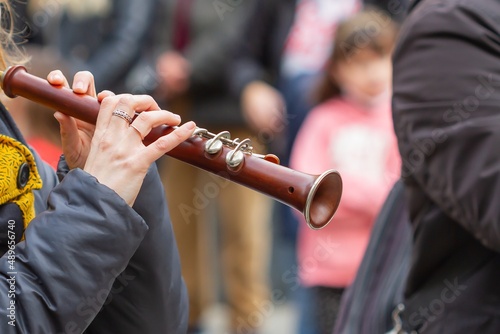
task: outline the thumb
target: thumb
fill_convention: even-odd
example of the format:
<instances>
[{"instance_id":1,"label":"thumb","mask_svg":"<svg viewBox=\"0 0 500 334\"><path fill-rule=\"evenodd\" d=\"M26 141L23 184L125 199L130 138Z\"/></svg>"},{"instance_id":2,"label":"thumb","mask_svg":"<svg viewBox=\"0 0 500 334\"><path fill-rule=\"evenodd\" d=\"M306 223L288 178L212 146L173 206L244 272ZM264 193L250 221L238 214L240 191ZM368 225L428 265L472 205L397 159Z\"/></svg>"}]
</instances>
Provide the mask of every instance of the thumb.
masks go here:
<instances>
[{"instance_id":1,"label":"thumb","mask_svg":"<svg viewBox=\"0 0 500 334\"><path fill-rule=\"evenodd\" d=\"M75 119L62 113L58 111L54 113L54 116L59 123L60 127L60 131L62 147L68 164L70 167L74 167L74 165L77 161L80 153L80 140L78 128Z\"/></svg>"}]
</instances>

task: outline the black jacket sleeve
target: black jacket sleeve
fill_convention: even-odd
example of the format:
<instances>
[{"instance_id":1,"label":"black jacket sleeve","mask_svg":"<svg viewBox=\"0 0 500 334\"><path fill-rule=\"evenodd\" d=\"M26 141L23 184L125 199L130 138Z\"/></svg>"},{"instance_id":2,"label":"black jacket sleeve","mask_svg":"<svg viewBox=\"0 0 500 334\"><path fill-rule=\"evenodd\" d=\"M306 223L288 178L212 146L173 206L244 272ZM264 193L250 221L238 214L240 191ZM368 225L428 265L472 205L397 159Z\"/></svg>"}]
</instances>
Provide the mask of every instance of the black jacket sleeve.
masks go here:
<instances>
[{"instance_id":1,"label":"black jacket sleeve","mask_svg":"<svg viewBox=\"0 0 500 334\"><path fill-rule=\"evenodd\" d=\"M399 43L394 56L394 123L400 146L403 162L402 174L406 183L418 188L449 217L458 223L486 247L500 252L500 207L497 202L500 194L500 25L496 16L500 11L500 3L496 1L483 1L471 3L462 1L441 1L433 0L425 2L426 6L418 5L402 29ZM410 210L413 214L413 220L418 222L418 206L427 204L412 200Z\"/></svg>"},{"instance_id":2,"label":"black jacket sleeve","mask_svg":"<svg viewBox=\"0 0 500 334\"><path fill-rule=\"evenodd\" d=\"M12 252L4 254L0 259L0 333L81 333L94 318L103 305L116 278L125 268L146 234L148 228L141 217L110 189L98 183L96 179L81 170L73 170L67 175L62 183L56 187L49 197L48 210L38 215L30 224L25 233L25 240L16 245Z\"/></svg>"},{"instance_id":3,"label":"black jacket sleeve","mask_svg":"<svg viewBox=\"0 0 500 334\"><path fill-rule=\"evenodd\" d=\"M145 179L142 189L135 203L134 208L145 220L149 227L147 234L128 265L115 282L106 300L104 307L88 329L87 333L92 334L114 333L129 334L139 333L146 334L184 334L187 329L188 306L186 289L181 274L179 256L171 224L169 219L163 187L154 164Z\"/></svg>"}]
</instances>

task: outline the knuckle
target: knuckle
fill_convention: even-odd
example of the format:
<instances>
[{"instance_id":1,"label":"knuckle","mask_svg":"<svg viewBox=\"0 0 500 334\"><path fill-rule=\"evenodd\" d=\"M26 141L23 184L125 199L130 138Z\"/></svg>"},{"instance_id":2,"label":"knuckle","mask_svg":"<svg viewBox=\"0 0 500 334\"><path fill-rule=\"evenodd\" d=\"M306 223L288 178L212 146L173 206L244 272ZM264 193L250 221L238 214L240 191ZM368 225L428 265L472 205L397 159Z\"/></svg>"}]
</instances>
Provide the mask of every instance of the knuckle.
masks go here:
<instances>
[{"instance_id":1,"label":"knuckle","mask_svg":"<svg viewBox=\"0 0 500 334\"><path fill-rule=\"evenodd\" d=\"M170 145L176 146L182 142L186 139L185 136L186 135L185 131L181 131L184 129L177 129L171 133L170 136Z\"/></svg>"},{"instance_id":2,"label":"knuckle","mask_svg":"<svg viewBox=\"0 0 500 334\"><path fill-rule=\"evenodd\" d=\"M116 97L114 96L106 96L101 102L101 109L111 108L115 106L113 105L116 105Z\"/></svg>"},{"instance_id":3,"label":"knuckle","mask_svg":"<svg viewBox=\"0 0 500 334\"><path fill-rule=\"evenodd\" d=\"M168 117L175 117L173 118L179 117L179 115L170 111L165 110L161 111Z\"/></svg>"},{"instance_id":4,"label":"knuckle","mask_svg":"<svg viewBox=\"0 0 500 334\"><path fill-rule=\"evenodd\" d=\"M184 134L179 131L174 131L173 133L175 137L176 141L180 142L184 140Z\"/></svg>"},{"instance_id":5,"label":"knuckle","mask_svg":"<svg viewBox=\"0 0 500 334\"><path fill-rule=\"evenodd\" d=\"M103 136L100 141L99 144L100 149L103 151L108 151L112 146L113 148L114 142L109 137L105 136Z\"/></svg>"},{"instance_id":6,"label":"knuckle","mask_svg":"<svg viewBox=\"0 0 500 334\"><path fill-rule=\"evenodd\" d=\"M163 137L156 141L155 143L157 150L165 152L171 149L172 145L172 143L171 139L167 137Z\"/></svg>"},{"instance_id":7,"label":"knuckle","mask_svg":"<svg viewBox=\"0 0 500 334\"><path fill-rule=\"evenodd\" d=\"M153 100L153 97L147 94L142 94L137 96L141 97L140 98Z\"/></svg>"},{"instance_id":8,"label":"knuckle","mask_svg":"<svg viewBox=\"0 0 500 334\"><path fill-rule=\"evenodd\" d=\"M86 70L82 71L81 71L77 73L79 75L83 77L87 77L93 80L94 79L94 75L89 71Z\"/></svg>"},{"instance_id":9,"label":"knuckle","mask_svg":"<svg viewBox=\"0 0 500 334\"><path fill-rule=\"evenodd\" d=\"M139 98L147 101L154 101L154 98L152 96L145 94L141 94L136 96Z\"/></svg>"},{"instance_id":10,"label":"knuckle","mask_svg":"<svg viewBox=\"0 0 500 334\"><path fill-rule=\"evenodd\" d=\"M119 104L130 105L134 103L134 100L132 95L130 94L122 94L118 96L118 102Z\"/></svg>"},{"instance_id":11,"label":"knuckle","mask_svg":"<svg viewBox=\"0 0 500 334\"><path fill-rule=\"evenodd\" d=\"M147 104L158 107L156 100L151 96L149 95L140 95L140 98L144 100L146 103Z\"/></svg>"},{"instance_id":12,"label":"knuckle","mask_svg":"<svg viewBox=\"0 0 500 334\"><path fill-rule=\"evenodd\" d=\"M116 96L116 95L113 91L109 90L104 90L101 92L107 96Z\"/></svg>"},{"instance_id":13,"label":"knuckle","mask_svg":"<svg viewBox=\"0 0 500 334\"><path fill-rule=\"evenodd\" d=\"M136 161L132 160L133 159L128 159L124 157L125 158L122 162L123 166L122 167L126 169L134 169L136 166Z\"/></svg>"},{"instance_id":14,"label":"knuckle","mask_svg":"<svg viewBox=\"0 0 500 334\"><path fill-rule=\"evenodd\" d=\"M62 75L62 71L58 70L53 70L48 74L51 75L57 75L55 74L59 75Z\"/></svg>"},{"instance_id":15,"label":"knuckle","mask_svg":"<svg viewBox=\"0 0 500 334\"><path fill-rule=\"evenodd\" d=\"M151 113L147 112L142 112L140 113L139 113L136 119L142 122L147 123L152 119L152 117Z\"/></svg>"}]
</instances>

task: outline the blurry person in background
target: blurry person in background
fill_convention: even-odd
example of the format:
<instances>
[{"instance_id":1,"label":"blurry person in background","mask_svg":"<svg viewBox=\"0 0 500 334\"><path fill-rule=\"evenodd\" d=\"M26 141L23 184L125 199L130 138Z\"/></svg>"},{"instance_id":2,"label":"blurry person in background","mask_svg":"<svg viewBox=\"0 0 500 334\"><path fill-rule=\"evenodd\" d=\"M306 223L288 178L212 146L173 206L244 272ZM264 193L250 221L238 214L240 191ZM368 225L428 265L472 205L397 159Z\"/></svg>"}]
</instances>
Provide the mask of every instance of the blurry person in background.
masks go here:
<instances>
[{"instance_id":1,"label":"blurry person in background","mask_svg":"<svg viewBox=\"0 0 500 334\"><path fill-rule=\"evenodd\" d=\"M149 37L154 34L153 27L156 22L155 9L159 0L100 0L72 1L30 0L25 4L21 3L16 4L16 8L24 9L24 15L25 27L19 24L17 29L27 29L26 33L21 35L35 43L54 48L67 63L69 68L69 76L84 69L94 74L98 91L105 89L118 93L130 93L130 88L126 83L131 71L138 63L148 47Z\"/></svg>"},{"instance_id":2,"label":"blurry person in background","mask_svg":"<svg viewBox=\"0 0 500 334\"><path fill-rule=\"evenodd\" d=\"M305 116L315 103L311 94L332 47L332 39L338 22L356 12L360 6L360 2L355 0L340 1L320 0L257 0L252 2L231 65L230 77L232 93L240 99L243 114L249 125L259 132L259 138L268 145L270 151L278 155L283 165L288 165L291 147L297 132ZM274 284L293 299L299 291L297 285L290 286L285 282L290 279L283 276L292 269L296 267L295 251L298 221L290 208L280 203L273 203L273 251L271 278Z\"/></svg>"},{"instance_id":3,"label":"blurry person in background","mask_svg":"<svg viewBox=\"0 0 500 334\"><path fill-rule=\"evenodd\" d=\"M308 115L296 139L291 160L291 167L301 171L313 174L332 168L339 171L343 179L343 195L338 211L328 226L318 231L307 229L305 224L299 224L298 249L299 279L304 288L304 302L300 303L301 311L300 334L332 334L343 290L353 281L366 248L374 221L391 188L399 176L400 160L391 118L391 55L398 30L390 18L375 11L362 11L338 25L334 40L334 47L322 76L322 82L317 90L318 104Z\"/></svg>"},{"instance_id":4,"label":"blurry person in background","mask_svg":"<svg viewBox=\"0 0 500 334\"><path fill-rule=\"evenodd\" d=\"M254 334L262 324L261 317L255 317L269 301L268 282L268 268L270 253L270 200L261 194L213 175L174 159L167 157L160 162L160 172L164 183L175 232L180 251L182 270L188 289L190 301L190 333L199 333L203 313L216 302L218 287L222 288L229 315L229 333ZM260 130L251 128L243 117L238 99L230 94L227 77L233 50L240 36L240 25L248 11L249 2L242 2L230 7L217 7L218 2L202 0L165 0L168 14L162 28L165 37L159 46L163 48L157 60L158 87L156 93L170 109L213 133L229 131L233 139L251 138L255 153L263 153L265 147L258 136ZM220 287L213 279L214 275L221 279ZM213 269L218 267L222 269L221 274ZM215 226L220 236L210 227ZM217 245L214 240L221 240Z\"/></svg>"},{"instance_id":5,"label":"blurry person in background","mask_svg":"<svg viewBox=\"0 0 500 334\"><path fill-rule=\"evenodd\" d=\"M37 151L42 159L55 169L62 153L59 124L53 115L54 111L48 108L21 97L12 99L2 95L2 102L5 106L12 116L30 147ZM63 61L54 50L38 46L34 44L29 44L24 47L24 51L29 58L26 67L29 73L44 79L55 67L65 73L69 72Z\"/></svg>"},{"instance_id":6,"label":"blurry person in background","mask_svg":"<svg viewBox=\"0 0 500 334\"><path fill-rule=\"evenodd\" d=\"M338 22L350 16L365 6L371 6L385 15L400 20L404 17L409 0L352 0L340 1L318 0L255 0L252 5L231 66L231 87L234 94L241 98L243 112L249 123L260 131L262 140L267 142L275 153L279 154L282 164L288 165L290 151L298 131L305 117L315 104L313 91L321 74L332 46L331 42ZM297 223L292 213L287 207L277 204L278 218L275 225L279 238L294 247L297 227Z\"/></svg>"},{"instance_id":7,"label":"blurry person in background","mask_svg":"<svg viewBox=\"0 0 500 334\"><path fill-rule=\"evenodd\" d=\"M251 126L260 131L265 131L271 134L287 133L286 145L281 161L287 165L290 148L302 121L312 105L311 92L330 52L332 39L338 22L356 12L361 4L356 0L334 2L326 0L273 0L268 2L256 1L253 6L251 14L247 19L244 35L240 41L233 64L232 81L234 91L240 96L244 114Z\"/></svg>"}]
</instances>

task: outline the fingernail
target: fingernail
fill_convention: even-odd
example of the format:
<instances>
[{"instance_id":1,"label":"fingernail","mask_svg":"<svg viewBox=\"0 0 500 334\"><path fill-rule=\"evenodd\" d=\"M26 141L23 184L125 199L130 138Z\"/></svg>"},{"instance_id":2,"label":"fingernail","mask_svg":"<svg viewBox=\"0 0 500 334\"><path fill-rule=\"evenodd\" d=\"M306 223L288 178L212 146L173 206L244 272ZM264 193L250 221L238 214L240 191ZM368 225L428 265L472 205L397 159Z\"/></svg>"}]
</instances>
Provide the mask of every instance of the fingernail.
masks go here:
<instances>
[{"instance_id":1,"label":"fingernail","mask_svg":"<svg viewBox=\"0 0 500 334\"><path fill-rule=\"evenodd\" d=\"M57 74L55 74L52 76L52 80L54 81L58 81L62 80L62 79L61 75Z\"/></svg>"},{"instance_id":2,"label":"fingernail","mask_svg":"<svg viewBox=\"0 0 500 334\"><path fill-rule=\"evenodd\" d=\"M186 126L188 130L191 130L195 128L196 126L194 122L193 121L189 121L191 122L186 123Z\"/></svg>"},{"instance_id":3,"label":"fingernail","mask_svg":"<svg viewBox=\"0 0 500 334\"><path fill-rule=\"evenodd\" d=\"M60 125L62 120L63 114L61 112L56 111L53 115L53 117L57 120Z\"/></svg>"},{"instance_id":4,"label":"fingernail","mask_svg":"<svg viewBox=\"0 0 500 334\"><path fill-rule=\"evenodd\" d=\"M74 86L74 90L82 90L84 89L84 85L83 82L79 81L75 83Z\"/></svg>"}]
</instances>

